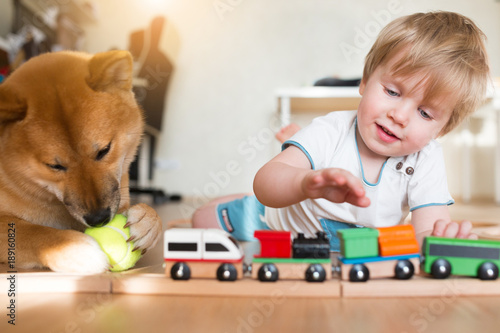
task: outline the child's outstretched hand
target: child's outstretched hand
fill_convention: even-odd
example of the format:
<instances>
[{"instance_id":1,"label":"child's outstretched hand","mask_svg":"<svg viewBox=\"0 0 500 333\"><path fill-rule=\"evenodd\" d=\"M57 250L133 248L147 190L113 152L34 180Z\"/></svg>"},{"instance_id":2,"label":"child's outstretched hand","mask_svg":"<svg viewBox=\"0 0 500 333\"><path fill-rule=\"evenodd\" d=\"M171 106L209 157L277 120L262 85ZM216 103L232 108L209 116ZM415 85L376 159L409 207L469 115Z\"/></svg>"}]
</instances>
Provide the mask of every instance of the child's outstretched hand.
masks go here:
<instances>
[{"instance_id":1,"label":"child's outstretched hand","mask_svg":"<svg viewBox=\"0 0 500 333\"><path fill-rule=\"evenodd\" d=\"M365 192L361 180L356 177L346 170L334 168L328 168L310 172L302 181L302 190L308 198L323 198L336 203L341 203L346 202L361 207L366 207L370 205L370 201L368 197L365 196Z\"/></svg>"},{"instance_id":2,"label":"child's outstretched hand","mask_svg":"<svg viewBox=\"0 0 500 333\"><path fill-rule=\"evenodd\" d=\"M443 220L439 220L434 224L434 228L432 232L432 236L446 237L451 238L474 239L478 239L477 235L471 232L472 230L472 225L470 221L464 221L460 223L455 222L451 222Z\"/></svg>"}]
</instances>

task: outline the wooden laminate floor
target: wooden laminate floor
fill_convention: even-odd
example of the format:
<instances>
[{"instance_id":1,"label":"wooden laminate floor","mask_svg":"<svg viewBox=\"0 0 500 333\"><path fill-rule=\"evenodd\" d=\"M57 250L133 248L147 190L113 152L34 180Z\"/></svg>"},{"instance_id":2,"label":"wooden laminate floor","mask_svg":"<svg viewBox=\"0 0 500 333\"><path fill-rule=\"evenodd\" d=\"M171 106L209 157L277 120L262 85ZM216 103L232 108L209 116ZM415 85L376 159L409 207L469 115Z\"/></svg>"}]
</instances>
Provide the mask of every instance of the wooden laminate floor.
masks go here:
<instances>
[{"instance_id":1,"label":"wooden laminate floor","mask_svg":"<svg viewBox=\"0 0 500 333\"><path fill-rule=\"evenodd\" d=\"M256 291L251 283L242 283L241 288L246 288L244 297L223 295L209 296L206 288L216 288L214 283L203 286L194 283L192 288L205 288L186 296L174 294L146 295L112 293L104 287L100 291L74 293L53 291L39 292L23 291L22 284L56 289L62 285L59 281L55 286L46 285L47 277L26 277L19 274L17 278L17 294L15 298L15 326L8 323L10 311L8 307L12 298L8 294L8 283L0 283L0 332L320 332L454 332L498 332L500 325L500 296L488 296L488 286L492 290L498 288L499 283L495 282L483 288L482 296L469 296L465 287L458 282L448 281L430 296L418 296L421 281L417 279L413 284L408 281L408 292L402 292L399 296L381 297L365 297L361 294L354 297L339 297L328 291L324 297L293 296L285 289L296 290L301 285L276 285L263 294ZM466 205L458 203L450 208L454 219L468 219L478 223L481 232L489 231L493 238L500 234L492 223L500 224L500 207L484 201ZM189 218L189 214L201 201L194 199L188 199L180 203L169 203L156 207L166 228L171 226L171 221ZM138 263L138 271L147 271L152 267L161 274L162 248L161 243ZM143 279L135 282L135 289L158 290L163 287ZM91 290L101 284L103 280L96 278L92 280L81 280L81 286ZM406 285L388 280L383 287L395 290ZM339 286L336 281L324 286ZM235 282L230 289L240 288ZM377 289L377 284L364 286ZM112 278L112 282L120 284L120 280ZM4 280L9 276L1 275Z\"/></svg>"}]
</instances>

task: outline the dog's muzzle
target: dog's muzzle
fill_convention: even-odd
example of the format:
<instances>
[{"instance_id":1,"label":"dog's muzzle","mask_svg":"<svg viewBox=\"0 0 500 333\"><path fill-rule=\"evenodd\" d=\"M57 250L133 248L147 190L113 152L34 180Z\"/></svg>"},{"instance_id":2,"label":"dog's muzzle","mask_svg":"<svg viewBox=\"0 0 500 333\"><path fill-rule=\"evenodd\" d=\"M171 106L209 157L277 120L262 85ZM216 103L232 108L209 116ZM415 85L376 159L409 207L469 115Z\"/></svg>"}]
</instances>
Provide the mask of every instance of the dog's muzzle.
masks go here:
<instances>
[{"instance_id":1,"label":"dog's muzzle","mask_svg":"<svg viewBox=\"0 0 500 333\"><path fill-rule=\"evenodd\" d=\"M87 224L92 227L97 226L102 226L107 224L111 219L111 210L108 206L108 208L101 209L93 212L84 216L84 219Z\"/></svg>"}]
</instances>

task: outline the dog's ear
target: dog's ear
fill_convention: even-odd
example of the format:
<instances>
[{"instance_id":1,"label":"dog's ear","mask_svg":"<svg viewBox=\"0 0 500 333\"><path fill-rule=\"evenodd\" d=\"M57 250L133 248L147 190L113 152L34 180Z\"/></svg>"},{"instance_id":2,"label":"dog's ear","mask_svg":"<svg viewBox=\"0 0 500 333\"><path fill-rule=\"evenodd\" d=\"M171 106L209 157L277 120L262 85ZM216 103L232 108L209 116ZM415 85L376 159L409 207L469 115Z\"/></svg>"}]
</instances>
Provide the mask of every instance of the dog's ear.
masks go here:
<instances>
[{"instance_id":1,"label":"dog's ear","mask_svg":"<svg viewBox=\"0 0 500 333\"><path fill-rule=\"evenodd\" d=\"M127 51L110 51L106 52L98 53L91 58L89 64L89 72L90 74L87 78L87 83L94 91L106 91L114 89L127 90L131 90L132 86L132 77L133 63L131 54Z\"/></svg>"},{"instance_id":2,"label":"dog's ear","mask_svg":"<svg viewBox=\"0 0 500 333\"><path fill-rule=\"evenodd\" d=\"M26 115L27 107L25 101L18 97L16 93L5 83L0 85L0 124L7 122L14 121L22 120Z\"/></svg>"}]
</instances>

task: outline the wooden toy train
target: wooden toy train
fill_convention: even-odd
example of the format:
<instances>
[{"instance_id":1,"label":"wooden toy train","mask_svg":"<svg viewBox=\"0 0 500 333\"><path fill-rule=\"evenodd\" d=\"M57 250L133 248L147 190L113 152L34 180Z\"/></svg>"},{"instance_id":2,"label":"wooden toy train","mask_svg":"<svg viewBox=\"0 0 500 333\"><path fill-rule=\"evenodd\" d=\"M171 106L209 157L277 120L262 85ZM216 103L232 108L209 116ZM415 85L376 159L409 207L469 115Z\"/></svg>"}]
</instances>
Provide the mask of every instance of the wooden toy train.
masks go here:
<instances>
[{"instance_id":1,"label":"wooden toy train","mask_svg":"<svg viewBox=\"0 0 500 333\"><path fill-rule=\"evenodd\" d=\"M435 278L446 278L451 275L461 275L477 277L483 280L494 280L498 277L500 262L500 242L489 240L475 240L432 237L425 237L421 255L413 227L409 224L391 227L379 228L355 228L338 230L341 248L337 265L331 261L329 240L324 232L318 232L315 238L306 238L300 233L297 238L292 239L291 232L263 230L256 231L254 235L260 242L261 248L260 254L253 257L250 265L244 265L244 255L241 246L230 234L218 229L170 229L165 232L164 245L165 274L175 280L188 280L192 278L216 278L221 281L233 281L243 277L245 272L251 272L252 278L262 281L276 281L280 279L304 279L309 282L321 282L331 278L334 272L339 272L341 279L356 282L362 282L372 278L392 277L398 279L409 279L421 269Z\"/></svg>"}]
</instances>

